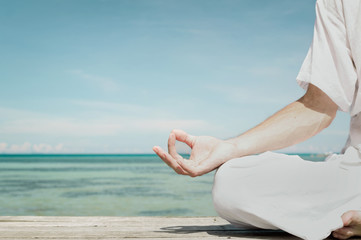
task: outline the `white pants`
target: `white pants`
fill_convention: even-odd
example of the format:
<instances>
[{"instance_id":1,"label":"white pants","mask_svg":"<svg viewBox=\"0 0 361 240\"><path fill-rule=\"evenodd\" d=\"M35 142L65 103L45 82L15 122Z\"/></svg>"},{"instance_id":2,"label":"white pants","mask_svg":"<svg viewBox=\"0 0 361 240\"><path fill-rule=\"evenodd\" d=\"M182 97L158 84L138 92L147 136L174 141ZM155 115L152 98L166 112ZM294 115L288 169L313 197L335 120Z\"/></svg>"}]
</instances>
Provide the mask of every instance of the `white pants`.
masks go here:
<instances>
[{"instance_id":1,"label":"white pants","mask_svg":"<svg viewBox=\"0 0 361 240\"><path fill-rule=\"evenodd\" d=\"M356 148L351 147L342 155L334 155L325 162L314 162L306 161L297 156L292 156L270 152L263 153L259 155L233 159L224 164L217 170L213 188L213 199L215 208L219 215L233 224L247 228L281 229L304 239L324 239L334 230L343 226L341 215L348 210L358 210L361 206L361 154Z\"/></svg>"}]
</instances>

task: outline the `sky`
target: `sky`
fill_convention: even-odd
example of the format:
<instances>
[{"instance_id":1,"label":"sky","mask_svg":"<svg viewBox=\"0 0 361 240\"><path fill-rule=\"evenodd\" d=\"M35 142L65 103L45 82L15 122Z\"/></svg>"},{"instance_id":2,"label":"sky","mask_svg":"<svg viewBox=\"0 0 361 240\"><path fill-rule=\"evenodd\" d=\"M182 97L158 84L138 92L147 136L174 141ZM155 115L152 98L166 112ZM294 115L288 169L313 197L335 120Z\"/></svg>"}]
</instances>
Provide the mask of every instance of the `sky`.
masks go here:
<instances>
[{"instance_id":1,"label":"sky","mask_svg":"<svg viewBox=\"0 0 361 240\"><path fill-rule=\"evenodd\" d=\"M193 135L209 135L225 139L236 136L259 123L278 110L301 97L304 93L295 80L312 40L315 15L315 0L132 0L0 0L0 153L151 153L154 145L165 147L170 131L175 128L182 129ZM346 140L349 126L349 115L339 112L332 125L317 136L282 151L287 152L311 152L320 153L340 150Z\"/></svg>"}]
</instances>

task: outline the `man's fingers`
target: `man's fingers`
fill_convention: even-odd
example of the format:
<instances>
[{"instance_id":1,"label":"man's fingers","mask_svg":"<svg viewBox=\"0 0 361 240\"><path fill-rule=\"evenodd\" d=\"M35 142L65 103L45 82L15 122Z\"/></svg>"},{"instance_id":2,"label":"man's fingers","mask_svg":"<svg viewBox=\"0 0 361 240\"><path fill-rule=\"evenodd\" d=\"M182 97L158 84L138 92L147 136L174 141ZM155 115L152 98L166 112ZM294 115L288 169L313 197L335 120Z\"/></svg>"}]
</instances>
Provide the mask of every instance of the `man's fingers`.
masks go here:
<instances>
[{"instance_id":1,"label":"man's fingers","mask_svg":"<svg viewBox=\"0 0 361 240\"><path fill-rule=\"evenodd\" d=\"M172 132L169 136L168 143L168 151L171 156L176 159L182 159L182 157L178 154L175 146L176 140L175 134L173 133Z\"/></svg>"},{"instance_id":2,"label":"man's fingers","mask_svg":"<svg viewBox=\"0 0 361 240\"><path fill-rule=\"evenodd\" d=\"M177 129L175 129L171 132L175 135L176 140L186 143L189 147L193 148L194 143L195 139L195 137L191 135L186 133L185 131Z\"/></svg>"},{"instance_id":3,"label":"man's fingers","mask_svg":"<svg viewBox=\"0 0 361 240\"><path fill-rule=\"evenodd\" d=\"M185 170L189 176L194 177L203 175L205 173L202 166L196 165L198 166L194 166L189 162L186 160L182 159L177 161L181 168Z\"/></svg>"},{"instance_id":4,"label":"man's fingers","mask_svg":"<svg viewBox=\"0 0 361 240\"><path fill-rule=\"evenodd\" d=\"M354 216L354 212L353 211L349 211L345 213L344 213L341 218L342 218L342 219L344 226L349 226L352 222L352 217Z\"/></svg>"},{"instance_id":5,"label":"man's fingers","mask_svg":"<svg viewBox=\"0 0 361 240\"><path fill-rule=\"evenodd\" d=\"M200 176L212 171L216 168L211 165L207 164L202 164L202 161L197 163L199 165L195 165L194 166L195 162L190 160L179 159L181 160L177 160L178 164L182 167L181 168L187 172L189 176L194 177Z\"/></svg>"},{"instance_id":6,"label":"man's fingers","mask_svg":"<svg viewBox=\"0 0 361 240\"><path fill-rule=\"evenodd\" d=\"M188 173L184 170L182 168L172 156L160 148L161 147L156 146L154 148L153 146L153 151L170 167L176 172L179 174L186 175L188 175Z\"/></svg>"},{"instance_id":7,"label":"man's fingers","mask_svg":"<svg viewBox=\"0 0 361 240\"><path fill-rule=\"evenodd\" d=\"M342 228L341 228L333 232L333 236L339 239L347 239L355 235L352 228L348 227L344 227Z\"/></svg>"}]
</instances>

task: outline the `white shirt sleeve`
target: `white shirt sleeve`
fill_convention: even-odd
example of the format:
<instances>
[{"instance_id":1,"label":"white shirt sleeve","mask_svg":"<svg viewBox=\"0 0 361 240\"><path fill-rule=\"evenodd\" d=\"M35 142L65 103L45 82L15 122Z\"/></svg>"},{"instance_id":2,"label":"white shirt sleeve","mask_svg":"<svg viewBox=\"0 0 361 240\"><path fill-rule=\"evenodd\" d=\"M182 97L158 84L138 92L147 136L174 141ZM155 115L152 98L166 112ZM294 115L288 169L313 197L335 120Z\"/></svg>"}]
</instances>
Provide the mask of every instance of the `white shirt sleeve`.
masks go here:
<instances>
[{"instance_id":1,"label":"white shirt sleeve","mask_svg":"<svg viewBox=\"0 0 361 240\"><path fill-rule=\"evenodd\" d=\"M302 88L307 89L310 83L318 87L332 99L338 106L341 111L349 112L353 104L357 80L357 75L351 53L343 12L342 1L322 0L318 0L316 4L316 20L314 30L314 34L312 43L297 78L297 82Z\"/></svg>"}]
</instances>

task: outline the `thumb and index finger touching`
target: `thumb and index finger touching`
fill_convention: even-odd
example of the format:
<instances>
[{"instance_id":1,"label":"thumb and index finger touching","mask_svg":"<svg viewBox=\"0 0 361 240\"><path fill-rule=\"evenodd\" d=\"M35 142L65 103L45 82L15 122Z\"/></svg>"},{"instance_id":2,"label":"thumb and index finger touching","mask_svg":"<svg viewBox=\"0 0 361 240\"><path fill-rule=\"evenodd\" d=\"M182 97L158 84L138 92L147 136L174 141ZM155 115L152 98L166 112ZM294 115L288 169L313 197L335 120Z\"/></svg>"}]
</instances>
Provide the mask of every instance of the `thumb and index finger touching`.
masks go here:
<instances>
[{"instance_id":1,"label":"thumb and index finger touching","mask_svg":"<svg viewBox=\"0 0 361 240\"><path fill-rule=\"evenodd\" d=\"M175 146L176 140L186 143L188 146L192 148L194 144L194 141L195 137L191 135L186 133L185 131L176 129L171 132L169 136L168 143L168 152L164 151L163 149L158 146L153 146L153 150L163 161L177 172L177 173L182 174L188 175L188 174L180 165L184 165L183 158L178 154Z\"/></svg>"},{"instance_id":2,"label":"thumb and index finger touching","mask_svg":"<svg viewBox=\"0 0 361 240\"><path fill-rule=\"evenodd\" d=\"M182 130L174 129L170 135L171 143L170 145L168 141L168 145L169 153L173 156L179 156L178 159L177 163L179 164L181 168L187 172L187 175L194 176L199 176L211 171L214 170L214 166L209 164L203 164L197 165L195 166L184 161L184 159L176 152L175 145L175 140L186 143L189 147L193 149L194 144L195 146L196 139L197 137L189 134ZM215 156L208 156L209 163L210 162L214 161Z\"/></svg>"},{"instance_id":3,"label":"thumb and index finger touching","mask_svg":"<svg viewBox=\"0 0 361 240\"><path fill-rule=\"evenodd\" d=\"M184 160L184 158L179 155L176 151L175 144L176 140L177 140L186 144L192 149L195 143L196 137L186 133L185 131L176 129L172 131L169 137L168 144L168 146L169 154L177 160L177 163L187 174L188 175L193 177L198 176L203 174L205 169L202 168L204 167L199 166L195 166Z\"/></svg>"},{"instance_id":4,"label":"thumb and index finger touching","mask_svg":"<svg viewBox=\"0 0 361 240\"><path fill-rule=\"evenodd\" d=\"M185 143L191 148L193 148L195 140L196 137L185 132L185 131L177 129L173 129L169 136L168 143L168 148L175 145L175 140ZM158 148L160 147L156 146L152 149L154 150L154 148ZM173 148L172 150L174 150Z\"/></svg>"},{"instance_id":5,"label":"thumb and index finger touching","mask_svg":"<svg viewBox=\"0 0 361 240\"><path fill-rule=\"evenodd\" d=\"M182 130L176 129L170 133L168 140L168 153L172 155L173 157L177 159L177 158L180 159L181 157L177 152L175 145L176 141L178 141L182 142L186 144L191 148L193 148L195 139L195 136L193 136L189 134ZM157 151L155 150L162 149L158 146L153 147L153 149L157 154Z\"/></svg>"},{"instance_id":6,"label":"thumb and index finger touching","mask_svg":"<svg viewBox=\"0 0 361 240\"><path fill-rule=\"evenodd\" d=\"M188 175L194 177L202 175L213 170L217 167L215 164L209 164L217 160L216 156L212 155L207 157L208 164L203 164L200 162L198 160L196 164L194 161L186 161L183 157L178 154L175 146L176 140L187 144L192 150L196 142L197 137L189 134L182 130L176 129L170 133L168 141L168 152L164 151L164 150L157 146L153 147L154 152L167 164L172 168L179 174Z\"/></svg>"},{"instance_id":7,"label":"thumb and index finger touching","mask_svg":"<svg viewBox=\"0 0 361 240\"><path fill-rule=\"evenodd\" d=\"M191 148L193 147L195 139L195 136L193 136L189 134L182 130L177 129L173 129L175 130L172 130L171 134L174 134L175 138L179 141L185 143Z\"/></svg>"}]
</instances>

